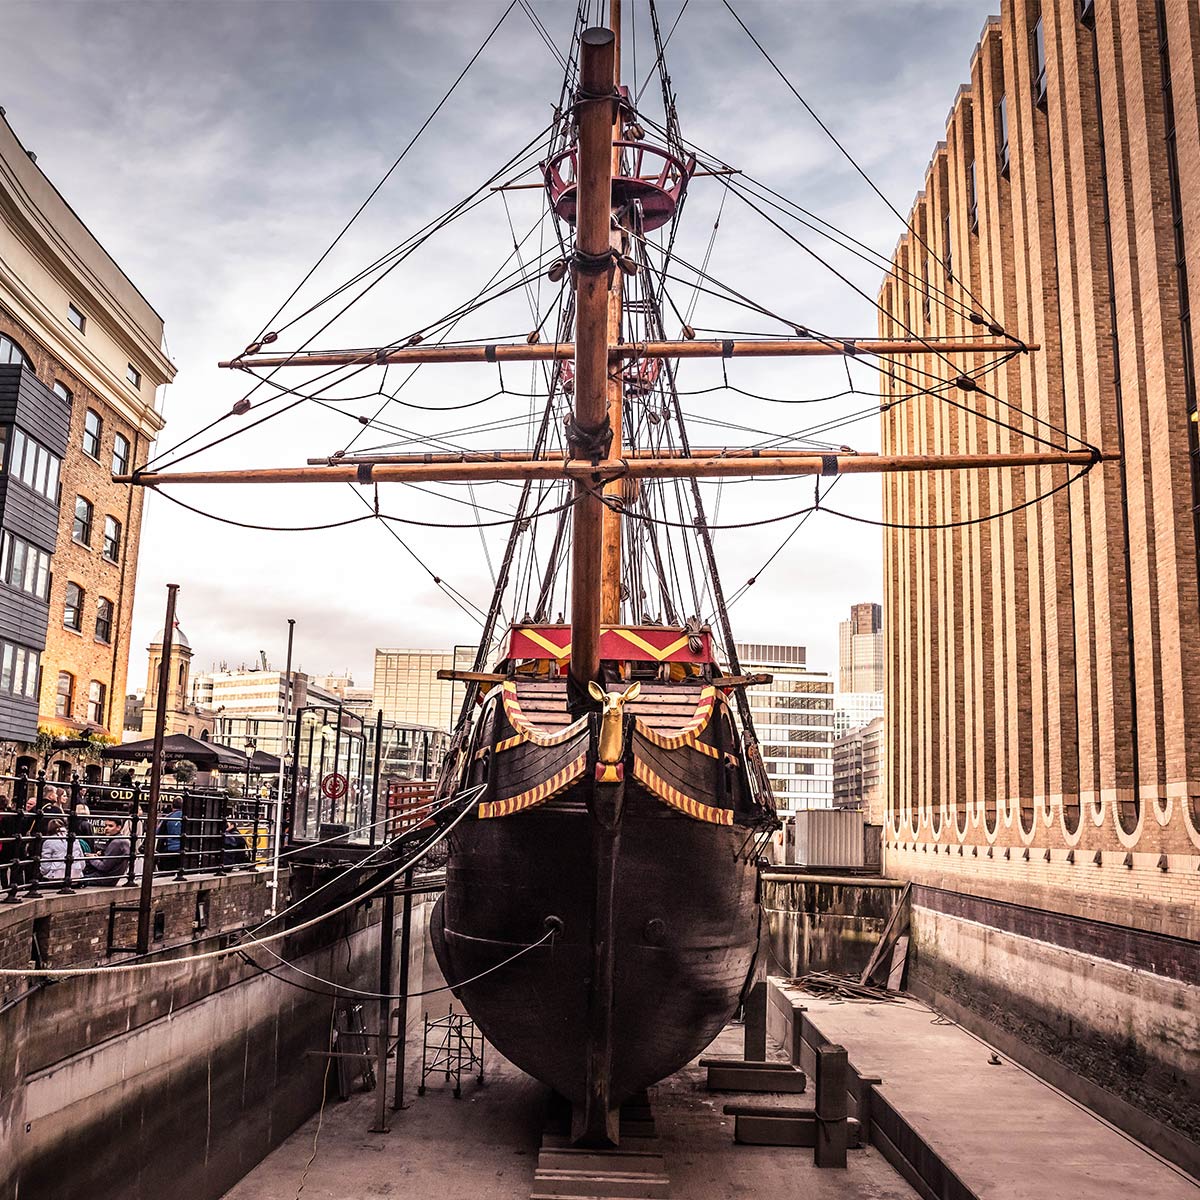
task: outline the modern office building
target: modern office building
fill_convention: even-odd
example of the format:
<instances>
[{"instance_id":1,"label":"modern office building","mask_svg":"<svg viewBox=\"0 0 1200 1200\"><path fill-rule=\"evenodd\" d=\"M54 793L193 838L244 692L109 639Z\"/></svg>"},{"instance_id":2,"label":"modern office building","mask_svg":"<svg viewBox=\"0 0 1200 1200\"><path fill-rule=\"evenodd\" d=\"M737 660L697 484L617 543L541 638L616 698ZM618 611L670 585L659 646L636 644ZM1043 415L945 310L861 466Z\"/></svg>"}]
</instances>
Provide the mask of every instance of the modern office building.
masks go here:
<instances>
[{"instance_id":1,"label":"modern office building","mask_svg":"<svg viewBox=\"0 0 1200 1200\"><path fill-rule=\"evenodd\" d=\"M475 647L459 646L451 650L378 648L375 652L374 683L374 707L383 712L386 719L399 723L450 730L457 715L457 707L463 697L463 685L436 678L439 670L472 668L475 656Z\"/></svg>"},{"instance_id":2,"label":"modern office building","mask_svg":"<svg viewBox=\"0 0 1200 1200\"><path fill-rule=\"evenodd\" d=\"M882 606L877 603L860 603L852 606L849 618L839 624L839 664L838 691L849 693L882 693L884 686L884 651Z\"/></svg>"},{"instance_id":3,"label":"modern office building","mask_svg":"<svg viewBox=\"0 0 1200 1200\"><path fill-rule=\"evenodd\" d=\"M142 490L112 483L111 476L144 461L163 424L156 401L160 387L172 379L175 369L163 351L163 321L90 232L0 115L0 435L3 439L0 598L0 740L8 743L5 761L11 765L13 741L31 740L39 726L66 738L90 731L119 737L123 720L129 641L143 498Z\"/></svg>"},{"instance_id":4,"label":"modern office building","mask_svg":"<svg viewBox=\"0 0 1200 1200\"><path fill-rule=\"evenodd\" d=\"M768 673L774 677L771 683L747 688L747 696L766 771L773 788L781 817L806 808L831 808L833 801L832 747L834 736L834 681L827 673L808 670L804 646L760 643L736 643L739 663L745 673Z\"/></svg>"},{"instance_id":5,"label":"modern office building","mask_svg":"<svg viewBox=\"0 0 1200 1200\"><path fill-rule=\"evenodd\" d=\"M853 729L861 728L884 715L884 693L879 691L862 693L840 692L835 695L835 733L839 737Z\"/></svg>"},{"instance_id":6,"label":"modern office building","mask_svg":"<svg viewBox=\"0 0 1200 1200\"><path fill-rule=\"evenodd\" d=\"M864 812L866 823L883 826L886 815L886 803L884 790L885 770L885 722L881 716L839 737L833 744L833 773L834 807L856 809Z\"/></svg>"},{"instance_id":7,"label":"modern office building","mask_svg":"<svg viewBox=\"0 0 1200 1200\"><path fill-rule=\"evenodd\" d=\"M1167 944L1194 962L1200 927L1200 460L1197 366L1189 296L1200 284L1200 89L1196 4L1165 0L1009 0L985 27L934 154L880 293L883 337L972 337L997 329L1035 349L1010 356L928 353L894 359L883 381L883 453L992 452L1090 446L1121 456L1083 471L1059 467L885 476L883 517L899 526L884 534L888 798L886 873L913 881L913 979L924 994L951 998L979 1030L992 1021L1054 1063L1054 1080L1121 1122L1120 1100L1150 1111L1166 1148L1200 1128L1200 1096L1179 1081L1200 1076L1200 1042L1170 1015L1196 1011L1197 980L1168 961ZM949 394L939 380L968 379Z\"/></svg>"}]
</instances>

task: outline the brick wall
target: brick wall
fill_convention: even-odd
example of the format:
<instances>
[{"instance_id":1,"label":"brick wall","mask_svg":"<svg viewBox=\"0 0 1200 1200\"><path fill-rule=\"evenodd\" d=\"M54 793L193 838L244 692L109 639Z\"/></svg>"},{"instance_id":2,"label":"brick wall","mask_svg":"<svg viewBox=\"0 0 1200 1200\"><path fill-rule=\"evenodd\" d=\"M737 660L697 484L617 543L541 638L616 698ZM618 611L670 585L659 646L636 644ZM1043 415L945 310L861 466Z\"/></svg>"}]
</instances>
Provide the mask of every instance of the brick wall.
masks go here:
<instances>
[{"instance_id":1,"label":"brick wall","mask_svg":"<svg viewBox=\"0 0 1200 1200\"><path fill-rule=\"evenodd\" d=\"M891 363L881 441L885 452L1019 451L1088 443L1124 455L1029 507L998 519L945 530L893 531L885 541L885 619L890 819L885 835L888 872L975 894L1014 899L1194 939L1200 932L1200 606L1188 402L1196 383L1176 258L1163 70L1169 70L1178 136L1183 264L1200 288L1200 101L1194 69L1200 26L1194 5L1117 0L1096 4L1095 30L1081 24L1075 0L1006 0L986 26L931 163L880 295L882 335L961 336L981 332L973 312L1040 348L1002 365L981 355L918 355ZM1067 467L890 477L883 483L885 519L918 524L952 523L1017 507L1066 483ZM1047 89L1042 105L1034 95L1033 30L1043 21ZM990 366L977 391L921 389ZM1008 120L1008 168L1000 157L1000 99ZM972 163L978 220L970 220Z\"/></svg>"}]
</instances>

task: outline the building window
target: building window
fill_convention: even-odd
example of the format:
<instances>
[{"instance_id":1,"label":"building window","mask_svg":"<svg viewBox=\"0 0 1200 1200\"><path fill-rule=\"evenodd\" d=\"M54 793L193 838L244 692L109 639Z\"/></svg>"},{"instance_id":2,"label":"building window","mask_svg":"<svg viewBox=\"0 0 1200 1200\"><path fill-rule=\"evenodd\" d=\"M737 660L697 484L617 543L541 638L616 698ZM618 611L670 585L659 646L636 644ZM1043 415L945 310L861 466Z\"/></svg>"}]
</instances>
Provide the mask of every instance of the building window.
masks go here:
<instances>
[{"instance_id":1,"label":"building window","mask_svg":"<svg viewBox=\"0 0 1200 1200\"><path fill-rule=\"evenodd\" d=\"M969 164L967 172L968 214L969 227L972 232L978 232L978 208L976 163L974 159Z\"/></svg>"},{"instance_id":2,"label":"building window","mask_svg":"<svg viewBox=\"0 0 1200 1200\"><path fill-rule=\"evenodd\" d=\"M111 516L105 516L103 547L103 556L108 560L115 563L119 561L121 546L121 523Z\"/></svg>"},{"instance_id":3,"label":"building window","mask_svg":"<svg viewBox=\"0 0 1200 1200\"><path fill-rule=\"evenodd\" d=\"M127 364L127 368L126 377L129 384L136 389L140 389L141 383L141 373L131 364Z\"/></svg>"},{"instance_id":4,"label":"building window","mask_svg":"<svg viewBox=\"0 0 1200 1200\"><path fill-rule=\"evenodd\" d=\"M60 672L57 679L55 710L56 717L70 719L73 713L74 687L74 676L68 672Z\"/></svg>"},{"instance_id":5,"label":"building window","mask_svg":"<svg viewBox=\"0 0 1200 1200\"><path fill-rule=\"evenodd\" d=\"M130 460L130 440L121 434L117 432L114 436L112 466L112 473L117 475L127 473Z\"/></svg>"},{"instance_id":6,"label":"building window","mask_svg":"<svg viewBox=\"0 0 1200 1200\"><path fill-rule=\"evenodd\" d=\"M75 504L75 513L72 534L73 541L85 546L90 546L93 516L93 505L85 498L77 496Z\"/></svg>"},{"instance_id":7,"label":"building window","mask_svg":"<svg viewBox=\"0 0 1200 1200\"><path fill-rule=\"evenodd\" d=\"M37 695L37 686L40 667L40 655L38 651L3 641L0 645L0 691L14 696L35 699Z\"/></svg>"},{"instance_id":8,"label":"building window","mask_svg":"<svg viewBox=\"0 0 1200 1200\"><path fill-rule=\"evenodd\" d=\"M947 282L953 282L952 230L950 214L948 210L944 215L943 222L944 255L943 261Z\"/></svg>"},{"instance_id":9,"label":"building window","mask_svg":"<svg viewBox=\"0 0 1200 1200\"><path fill-rule=\"evenodd\" d=\"M50 553L6 531L3 535L3 546L0 555L0 576L6 584L44 601L48 601L50 580Z\"/></svg>"},{"instance_id":10,"label":"building window","mask_svg":"<svg viewBox=\"0 0 1200 1200\"><path fill-rule=\"evenodd\" d=\"M103 422L99 414L89 408L86 412L82 444L83 451L95 460L99 461Z\"/></svg>"},{"instance_id":11,"label":"building window","mask_svg":"<svg viewBox=\"0 0 1200 1200\"><path fill-rule=\"evenodd\" d=\"M8 473L50 501L57 503L59 484L60 459L15 426L12 432L12 442L8 462Z\"/></svg>"},{"instance_id":12,"label":"building window","mask_svg":"<svg viewBox=\"0 0 1200 1200\"><path fill-rule=\"evenodd\" d=\"M997 108L997 151L1001 176L1008 179L1010 172L1009 142L1006 97L1001 96Z\"/></svg>"},{"instance_id":13,"label":"building window","mask_svg":"<svg viewBox=\"0 0 1200 1200\"><path fill-rule=\"evenodd\" d=\"M53 393L69 405L72 403L73 396L71 391L60 380L55 380L52 385Z\"/></svg>"},{"instance_id":14,"label":"building window","mask_svg":"<svg viewBox=\"0 0 1200 1200\"><path fill-rule=\"evenodd\" d=\"M1032 33L1033 65L1034 82L1033 87L1036 105L1045 109L1047 97L1046 64L1043 18L1039 16Z\"/></svg>"},{"instance_id":15,"label":"building window","mask_svg":"<svg viewBox=\"0 0 1200 1200\"><path fill-rule=\"evenodd\" d=\"M81 333L85 333L87 320L86 316L72 303L68 303L68 318L71 324Z\"/></svg>"},{"instance_id":16,"label":"building window","mask_svg":"<svg viewBox=\"0 0 1200 1200\"><path fill-rule=\"evenodd\" d=\"M64 626L77 632L81 631L84 596L83 589L77 584L73 582L67 582L65 592L63 622Z\"/></svg>"},{"instance_id":17,"label":"building window","mask_svg":"<svg viewBox=\"0 0 1200 1200\"><path fill-rule=\"evenodd\" d=\"M1082 23L1090 29L1094 29L1095 25L1095 11L1094 0L1078 0L1078 6L1079 18Z\"/></svg>"},{"instance_id":18,"label":"building window","mask_svg":"<svg viewBox=\"0 0 1200 1200\"><path fill-rule=\"evenodd\" d=\"M87 714L87 720L91 723L97 725L104 725L106 687L101 681L92 680L89 684Z\"/></svg>"},{"instance_id":19,"label":"building window","mask_svg":"<svg viewBox=\"0 0 1200 1200\"><path fill-rule=\"evenodd\" d=\"M113 604L111 600L100 596L97 601L97 609L95 627L95 640L106 644L111 643L112 637L113 615Z\"/></svg>"},{"instance_id":20,"label":"building window","mask_svg":"<svg viewBox=\"0 0 1200 1200\"><path fill-rule=\"evenodd\" d=\"M6 335L0 333L0 365L14 365L22 367L32 372L34 369L32 361L19 345Z\"/></svg>"}]
</instances>

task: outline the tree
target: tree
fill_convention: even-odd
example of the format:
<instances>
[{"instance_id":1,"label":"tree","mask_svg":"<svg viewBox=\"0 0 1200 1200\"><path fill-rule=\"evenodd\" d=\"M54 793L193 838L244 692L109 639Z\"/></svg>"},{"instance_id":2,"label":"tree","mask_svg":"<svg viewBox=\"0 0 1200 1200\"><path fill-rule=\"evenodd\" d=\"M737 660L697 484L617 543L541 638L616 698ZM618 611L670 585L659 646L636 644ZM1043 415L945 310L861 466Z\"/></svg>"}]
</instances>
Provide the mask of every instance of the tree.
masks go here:
<instances>
[{"instance_id":1,"label":"tree","mask_svg":"<svg viewBox=\"0 0 1200 1200\"><path fill-rule=\"evenodd\" d=\"M193 761L185 759L180 759L174 765L171 772L179 785L185 787L193 780L197 772L197 767Z\"/></svg>"}]
</instances>

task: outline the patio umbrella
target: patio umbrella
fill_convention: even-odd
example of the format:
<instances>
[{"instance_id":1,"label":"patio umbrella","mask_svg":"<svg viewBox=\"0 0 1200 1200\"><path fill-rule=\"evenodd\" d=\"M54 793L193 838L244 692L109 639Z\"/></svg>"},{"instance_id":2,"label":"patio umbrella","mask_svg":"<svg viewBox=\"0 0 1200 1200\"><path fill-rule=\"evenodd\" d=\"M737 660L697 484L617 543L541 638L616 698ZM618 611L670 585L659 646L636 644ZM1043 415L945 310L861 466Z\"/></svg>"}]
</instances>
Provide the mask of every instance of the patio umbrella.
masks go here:
<instances>
[{"instance_id":1,"label":"patio umbrella","mask_svg":"<svg viewBox=\"0 0 1200 1200\"><path fill-rule=\"evenodd\" d=\"M181 734L172 734L165 737L163 743L163 755L166 762L188 760L194 763L198 770L245 771L245 756L230 748ZM102 751L101 758L111 761L149 761L153 756L153 738L109 746Z\"/></svg>"}]
</instances>

